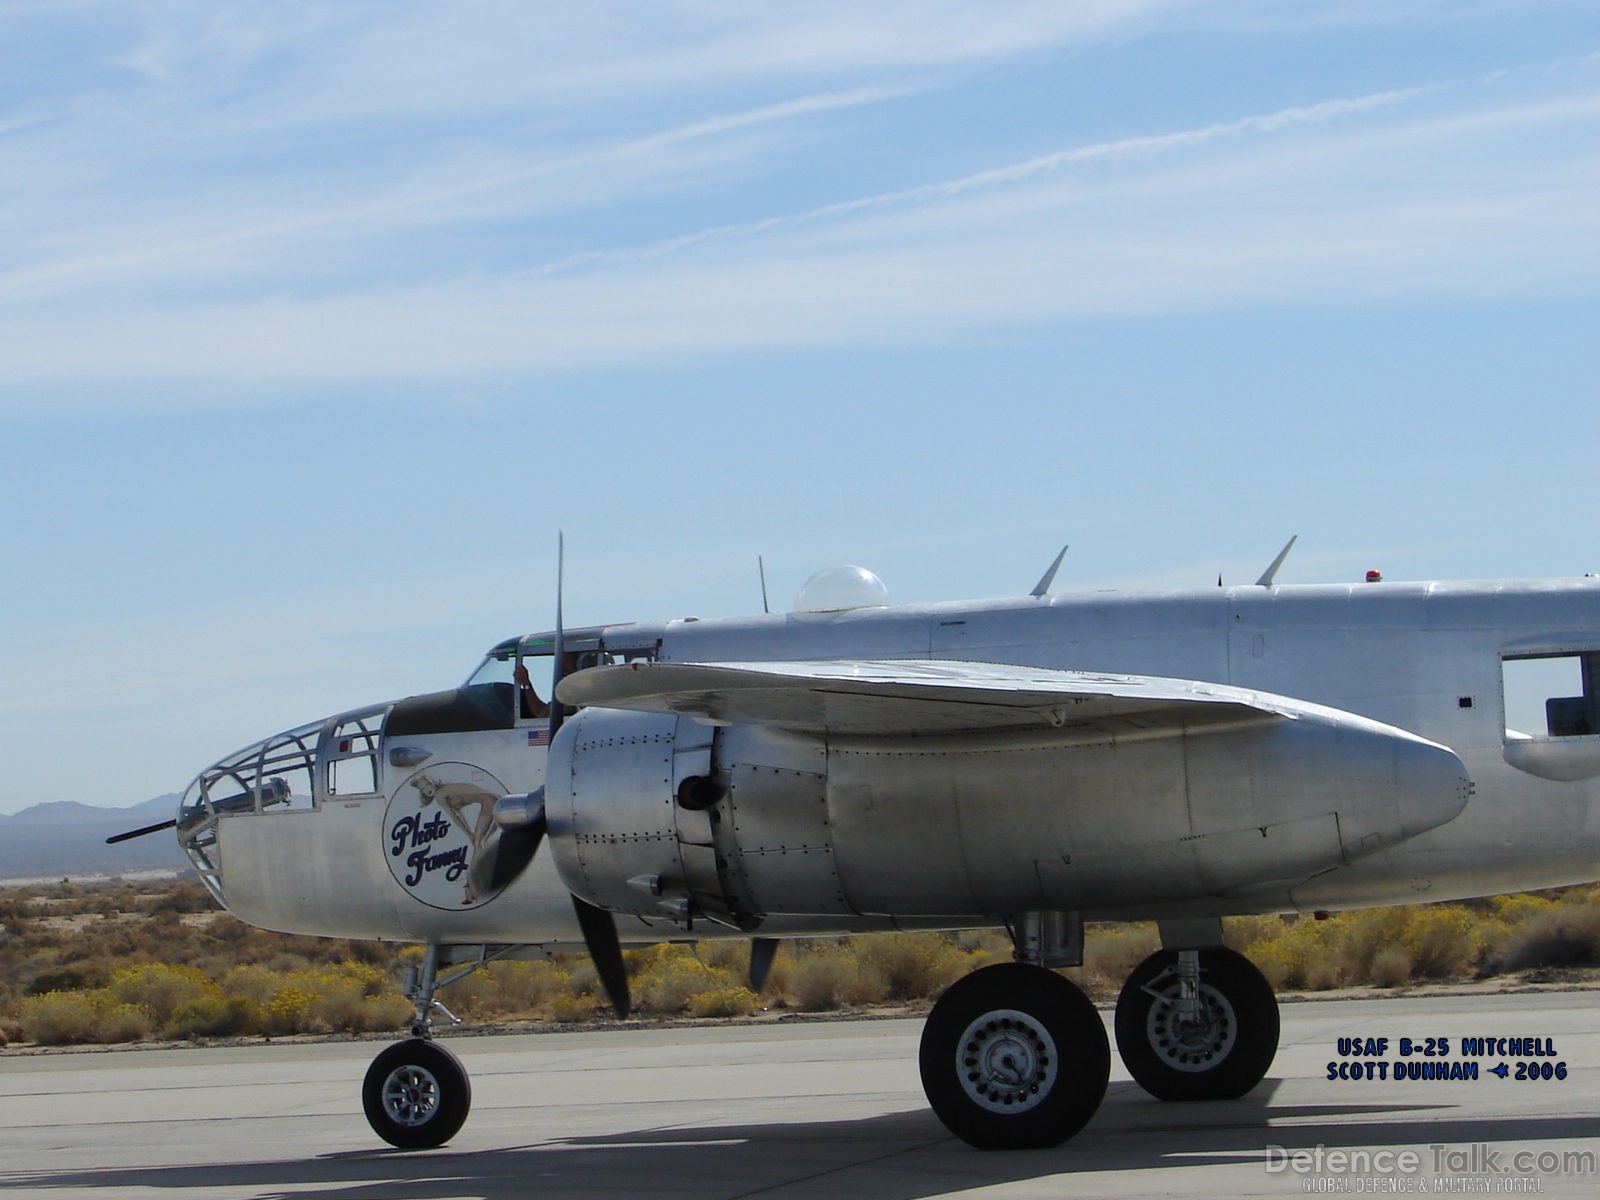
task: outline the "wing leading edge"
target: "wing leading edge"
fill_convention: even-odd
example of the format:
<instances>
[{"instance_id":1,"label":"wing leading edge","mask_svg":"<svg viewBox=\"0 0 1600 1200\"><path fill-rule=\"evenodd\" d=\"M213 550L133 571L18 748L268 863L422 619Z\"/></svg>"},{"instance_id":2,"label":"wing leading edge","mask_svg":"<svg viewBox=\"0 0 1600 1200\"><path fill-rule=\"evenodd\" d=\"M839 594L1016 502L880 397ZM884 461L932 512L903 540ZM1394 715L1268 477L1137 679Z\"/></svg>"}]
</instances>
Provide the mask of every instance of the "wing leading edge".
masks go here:
<instances>
[{"instance_id":1,"label":"wing leading edge","mask_svg":"<svg viewBox=\"0 0 1600 1200\"><path fill-rule=\"evenodd\" d=\"M1159 677L1089 673L983 663L930 660L723 663L642 663L589 669L563 679L556 694L566 704L688 715L716 723L749 723L830 733L880 736L1051 729L1110 721L1160 734L1194 726L1296 718L1317 708L1281 697L1221 685Z\"/></svg>"}]
</instances>

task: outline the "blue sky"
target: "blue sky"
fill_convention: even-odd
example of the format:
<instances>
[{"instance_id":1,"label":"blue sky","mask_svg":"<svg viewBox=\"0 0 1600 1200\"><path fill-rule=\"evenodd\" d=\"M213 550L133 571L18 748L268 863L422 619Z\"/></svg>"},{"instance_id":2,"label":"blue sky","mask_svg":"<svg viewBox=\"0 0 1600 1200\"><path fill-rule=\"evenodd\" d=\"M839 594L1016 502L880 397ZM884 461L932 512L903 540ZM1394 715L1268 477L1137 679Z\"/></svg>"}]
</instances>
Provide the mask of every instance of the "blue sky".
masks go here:
<instances>
[{"instance_id":1,"label":"blue sky","mask_svg":"<svg viewBox=\"0 0 1600 1200\"><path fill-rule=\"evenodd\" d=\"M454 685L499 637L552 624L555 529L567 531L569 621L741 613L759 607L758 553L780 608L814 568L849 560L875 569L899 601L1025 592L1064 541L1073 543L1057 588L1249 582L1295 532L1285 583L1354 579L1372 565L1394 578L1578 574L1599 568L1600 13L1591 2L1007 3L34 3L0 4L0 706L7 774L0 812L61 798L121 806L182 786L203 765L258 736L367 701Z\"/></svg>"}]
</instances>

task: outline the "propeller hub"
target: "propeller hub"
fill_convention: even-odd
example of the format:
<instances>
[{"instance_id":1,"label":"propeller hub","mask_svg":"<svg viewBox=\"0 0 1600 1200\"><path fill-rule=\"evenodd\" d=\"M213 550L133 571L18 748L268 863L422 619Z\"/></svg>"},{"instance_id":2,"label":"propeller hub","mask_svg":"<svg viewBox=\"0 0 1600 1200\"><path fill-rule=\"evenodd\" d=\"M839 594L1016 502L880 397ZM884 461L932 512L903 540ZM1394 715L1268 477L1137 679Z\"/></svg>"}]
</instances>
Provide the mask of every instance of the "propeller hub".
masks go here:
<instances>
[{"instance_id":1,"label":"propeller hub","mask_svg":"<svg viewBox=\"0 0 1600 1200\"><path fill-rule=\"evenodd\" d=\"M542 813L544 802L543 787L529 793L503 795L494 803L493 812L495 823L502 829L522 829L532 825Z\"/></svg>"}]
</instances>

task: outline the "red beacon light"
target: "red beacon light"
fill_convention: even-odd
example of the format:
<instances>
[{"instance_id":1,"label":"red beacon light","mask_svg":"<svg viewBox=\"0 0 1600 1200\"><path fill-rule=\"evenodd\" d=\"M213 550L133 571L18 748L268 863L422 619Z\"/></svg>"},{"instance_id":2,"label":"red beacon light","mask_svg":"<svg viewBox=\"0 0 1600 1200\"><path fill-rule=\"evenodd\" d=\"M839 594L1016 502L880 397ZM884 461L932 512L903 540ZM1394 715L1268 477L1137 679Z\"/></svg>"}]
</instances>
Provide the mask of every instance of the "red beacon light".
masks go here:
<instances>
[{"instance_id":1,"label":"red beacon light","mask_svg":"<svg viewBox=\"0 0 1600 1200\"><path fill-rule=\"evenodd\" d=\"M1383 578L1381 571L1374 569L1369 569L1366 573L1365 578L1366 582L1371 583L1381 582Z\"/></svg>"}]
</instances>

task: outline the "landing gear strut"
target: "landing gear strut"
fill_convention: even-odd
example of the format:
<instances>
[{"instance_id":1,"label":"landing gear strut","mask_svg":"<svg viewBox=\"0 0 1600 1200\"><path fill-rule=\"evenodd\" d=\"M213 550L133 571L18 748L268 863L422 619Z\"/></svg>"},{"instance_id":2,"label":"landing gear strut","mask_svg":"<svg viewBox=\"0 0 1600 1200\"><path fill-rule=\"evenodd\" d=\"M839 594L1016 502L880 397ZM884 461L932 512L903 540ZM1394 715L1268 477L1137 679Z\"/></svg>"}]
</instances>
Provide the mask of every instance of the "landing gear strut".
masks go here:
<instances>
[{"instance_id":1,"label":"landing gear strut","mask_svg":"<svg viewBox=\"0 0 1600 1200\"><path fill-rule=\"evenodd\" d=\"M434 996L437 989L479 968L491 956L481 953L479 959L439 980L441 947L429 945L421 969L408 971L406 994L416 1007L410 1039L390 1045L376 1057L366 1073L362 1089L363 1109L372 1129L388 1143L402 1149L432 1148L444 1144L460 1130L471 1108L471 1087L465 1070L455 1055L431 1041L434 1009L452 1023L460 1023Z\"/></svg>"},{"instance_id":2,"label":"landing gear strut","mask_svg":"<svg viewBox=\"0 0 1600 1200\"><path fill-rule=\"evenodd\" d=\"M1118 1051L1131 1075L1148 1093L1163 1100L1235 1099L1262 1080L1276 1053L1280 1029L1278 1007L1270 985L1255 966L1235 951L1219 947L1198 950L1162 950L1150 956L1133 971L1120 993L1114 1018Z\"/></svg>"}]
</instances>

